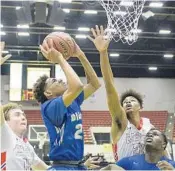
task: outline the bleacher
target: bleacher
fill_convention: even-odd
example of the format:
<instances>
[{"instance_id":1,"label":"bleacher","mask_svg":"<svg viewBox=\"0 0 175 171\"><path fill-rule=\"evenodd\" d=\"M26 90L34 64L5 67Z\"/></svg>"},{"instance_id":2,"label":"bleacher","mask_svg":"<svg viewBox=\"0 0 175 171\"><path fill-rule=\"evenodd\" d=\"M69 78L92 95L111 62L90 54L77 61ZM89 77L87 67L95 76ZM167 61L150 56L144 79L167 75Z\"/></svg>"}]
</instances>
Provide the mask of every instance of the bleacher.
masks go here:
<instances>
[{"instance_id":1,"label":"bleacher","mask_svg":"<svg viewBox=\"0 0 175 171\"><path fill-rule=\"evenodd\" d=\"M110 127L111 125L111 119L110 115L108 111L84 111L82 112L83 116L83 124L84 134L85 144L93 144L93 141L90 129L90 127ZM150 119L152 124L156 127L162 131L164 131L166 126L167 116L168 118L168 112L166 111L142 111L141 114L142 117L145 117ZM36 124L37 125L41 124L42 125L43 123L40 112L39 110L35 110L31 111L25 111L27 116L28 122L28 124L32 124L32 125ZM175 136L175 127L174 129L174 138Z\"/></svg>"},{"instance_id":2,"label":"bleacher","mask_svg":"<svg viewBox=\"0 0 175 171\"><path fill-rule=\"evenodd\" d=\"M166 111L142 111L141 114L142 118L143 117L149 118L152 124L161 131L165 131L166 125L168 114L168 112Z\"/></svg>"}]
</instances>

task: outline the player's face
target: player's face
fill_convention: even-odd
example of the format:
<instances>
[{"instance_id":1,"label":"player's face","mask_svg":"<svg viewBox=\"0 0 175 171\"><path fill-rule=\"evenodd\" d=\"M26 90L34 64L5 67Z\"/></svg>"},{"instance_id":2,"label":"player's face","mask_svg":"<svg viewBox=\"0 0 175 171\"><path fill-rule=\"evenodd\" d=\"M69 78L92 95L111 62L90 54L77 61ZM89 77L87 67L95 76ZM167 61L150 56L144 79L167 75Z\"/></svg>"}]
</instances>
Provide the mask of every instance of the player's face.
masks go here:
<instances>
[{"instance_id":1,"label":"player's face","mask_svg":"<svg viewBox=\"0 0 175 171\"><path fill-rule=\"evenodd\" d=\"M150 130L147 134L145 138L145 144L146 148L150 147L154 149L160 150L164 150L165 146L164 138L163 138L162 134L159 130L153 129L151 130Z\"/></svg>"},{"instance_id":2,"label":"player's face","mask_svg":"<svg viewBox=\"0 0 175 171\"><path fill-rule=\"evenodd\" d=\"M136 98L132 96L129 96L125 98L123 102L123 107L127 115L128 114L137 112L141 109L140 104Z\"/></svg>"},{"instance_id":3,"label":"player's face","mask_svg":"<svg viewBox=\"0 0 175 171\"><path fill-rule=\"evenodd\" d=\"M24 134L27 129L27 121L26 117L24 113L21 109L11 109L9 112L9 120L7 122L8 124L15 134L20 135L20 136Z\"/></svg>"},{"instance_id":4,"label":"player's face","mask_svg":"<svg viewBox=\"0 0 175 171\"><path fill-rule=\"evenodd\" d=\"M51 93L52 97L56 97L61 95L66 91L67 87L67 84L61 79L49 78L46 80L45 91L49 91L47 92Z\"/></svg>"}]
</instances>

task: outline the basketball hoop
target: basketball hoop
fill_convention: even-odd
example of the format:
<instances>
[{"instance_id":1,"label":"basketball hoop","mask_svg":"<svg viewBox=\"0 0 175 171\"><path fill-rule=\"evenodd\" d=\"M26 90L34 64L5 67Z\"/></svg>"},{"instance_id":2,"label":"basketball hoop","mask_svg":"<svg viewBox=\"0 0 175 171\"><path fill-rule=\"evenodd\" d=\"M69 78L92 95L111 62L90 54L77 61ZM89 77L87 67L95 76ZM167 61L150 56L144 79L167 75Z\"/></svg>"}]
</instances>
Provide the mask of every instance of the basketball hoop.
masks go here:
<instances>
[{"instance_id":1,"label":"basketball hoop","mask_svg":"<svg viewBox=\"0 0 175 171\"><path fill-rule=\"evenodd\" d=\"M142 13L143 8L146 0L99 0L104 9L105 9L108 21L107 29L105 31L105 36L106 36L111 39L112 39L117 42L120 40L124 43L128 43L130 45L137 41L138 37L138 22L140 17Z\"/></svg>"}]
</instances>

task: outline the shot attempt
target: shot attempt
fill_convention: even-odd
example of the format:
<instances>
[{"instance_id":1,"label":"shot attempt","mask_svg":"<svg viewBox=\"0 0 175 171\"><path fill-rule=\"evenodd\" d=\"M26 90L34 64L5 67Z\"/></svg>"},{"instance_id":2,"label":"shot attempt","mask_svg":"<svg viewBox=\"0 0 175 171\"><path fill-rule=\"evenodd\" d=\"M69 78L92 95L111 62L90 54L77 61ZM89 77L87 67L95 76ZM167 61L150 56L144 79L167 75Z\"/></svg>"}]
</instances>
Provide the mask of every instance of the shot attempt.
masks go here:
<instances>
[{"instance_id":1,"label":"shot attempt","mask_svg":"<svg viewBox=\"0 0 175 171\"><path fill-rule=\"evenodd\" d=\"M84 138L82 126L82 115L80 107L84 100L93 94L100 86L100 84L96 74L86 57L79 47L75 42L69 35L65 34L52 33L47 36L43 43L43 46L40 46L42 54L47 58L50 62L59 64L65 74L67 81L67 85L61 79L57 80L56 78L50 78L44 75L38 79L34 86L33 90L35 98L41 105L41 112L44 123L48 131L49 136L50 140L50 150L49 157L51 161L53 161L52 167L48 168L51 170L53 169L58 170L85 170L86 168L83 163L82 159L84 154ZM83 86L83 84L78 76L66 60L67 60L71 57L75 57L79 59L84 68L87 78L87 84Z\"/></svg>"}]
</instances>

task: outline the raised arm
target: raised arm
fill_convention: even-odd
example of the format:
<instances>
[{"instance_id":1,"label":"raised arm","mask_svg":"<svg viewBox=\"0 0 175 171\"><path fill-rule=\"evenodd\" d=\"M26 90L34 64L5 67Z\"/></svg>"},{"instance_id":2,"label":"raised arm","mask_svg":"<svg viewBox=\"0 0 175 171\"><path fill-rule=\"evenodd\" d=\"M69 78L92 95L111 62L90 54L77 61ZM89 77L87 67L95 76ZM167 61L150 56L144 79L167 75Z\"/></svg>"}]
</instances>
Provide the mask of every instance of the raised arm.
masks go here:
<instances>
[{"instance_id":1,"label":"raised arm","mask_svg":"<svg viewBox=\"0 0 175 171\"><path fill-rule=\"evenodd\" d=\"M89 38L95 45L100 54L100 62L101 70L103 77L105 85L107 96L108 105L109 109L112 119L111 135L112 137L113 143L115 143L119 140L125 129L127 124L127 119L126 114L121 105L120 102L117 90L115 88L113 75L109 61L108 54L107 50L110 42L109 39L108 39L104 37L104 33L103 26L99 26L101 27L96 26L96 30L92 29L91 30L93 35L95 39L94 39L90 37Z\"/></svg>"},{"instance_id":2,"label":"raised arm","mask_svg":"<svg viewBox=\"0 0 175 171\"><path fill-rule=\"evenodd\" d=\"M3 51L5 46L5 42L0 42L0 65L2 65L5 61L11 57L11 54L9 54L4 57L2 57L2 51Z\"/></svg>"},{"instance_id":3,"label":"raised arm","mask_svg":"<svg viewBox=\"0 0 175 171\"><path fill-rule=\"evenodd\" d=\"M82 91L83 89L83 85L80 79L72 68L64 58L61 53L54 49L55 48L50 48L47 52L41 45L41 50L44 56L52 62L54 63L58 63L61 67L66 76L68 85L68 89L64 92L63 96L63 100L66 107L70 105Z\"/></svg>"},{"instance_id":4,"label":"raised arm","mask_svg":"<svg viewBox=\"0 0 175 171\"><path fill-rule=\"evenodd\" d=\"M89 62L86 56L85 55L78 46L78 44L76 50L75 54L80 61L85 71L86 76L87 80L87 84L85 84L83 88L84 92L84 99L86 99L90 96L101 86L98 78L93 68Z\"/></svg>"}]
</instances>

